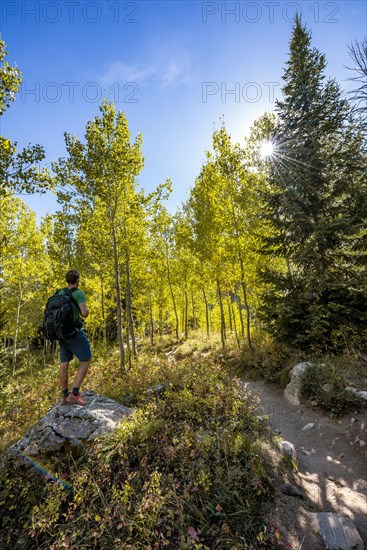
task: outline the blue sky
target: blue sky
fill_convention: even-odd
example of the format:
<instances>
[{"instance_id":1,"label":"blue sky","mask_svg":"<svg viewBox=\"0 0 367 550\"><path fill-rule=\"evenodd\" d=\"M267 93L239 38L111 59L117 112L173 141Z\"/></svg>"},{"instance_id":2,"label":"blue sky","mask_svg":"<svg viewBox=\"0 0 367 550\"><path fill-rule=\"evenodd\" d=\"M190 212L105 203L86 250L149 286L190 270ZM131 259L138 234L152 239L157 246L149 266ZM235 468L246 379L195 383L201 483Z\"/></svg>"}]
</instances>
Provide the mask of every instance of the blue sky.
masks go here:
<instances>
[{"instance_id":1,"label":"blue sky","mask_svg":"<svg viewBox=\"0 0 367 550\"><path fill-rule=\"evenodd\" d=\"M201 1L55 0L23 1L3 0L1 7L1 34L8 46L10 64L16 62L23 74L22 88L14 103L1 119L1 134L22 146L28 143L40 143L45 147L48 163L65 154L63 133L67 131L82 138L86 122L97 114L102 97L113 100L127 115L132 136L142 132L145 165L139 177L139 185L150 191L170 177L175 188L167 207L172 211L185 200L204 159L204 150L211 148L211 136L214 125L219 126L221 116L233 138L241 142L252 124L263 112L274 108L274 98L280 97L284 64L287 59L294 13L301 10L303 19L312 33L313 45L326 55L328 76L335 77L345 91L352 86L347 80L351 73L344 66L351 63L347 48L353 39L363 39L367 28L367 3L363 0L333 1L217 1ZM40 216L57 207L54 196L22 197Z\"/></svg>"}]
</instances>

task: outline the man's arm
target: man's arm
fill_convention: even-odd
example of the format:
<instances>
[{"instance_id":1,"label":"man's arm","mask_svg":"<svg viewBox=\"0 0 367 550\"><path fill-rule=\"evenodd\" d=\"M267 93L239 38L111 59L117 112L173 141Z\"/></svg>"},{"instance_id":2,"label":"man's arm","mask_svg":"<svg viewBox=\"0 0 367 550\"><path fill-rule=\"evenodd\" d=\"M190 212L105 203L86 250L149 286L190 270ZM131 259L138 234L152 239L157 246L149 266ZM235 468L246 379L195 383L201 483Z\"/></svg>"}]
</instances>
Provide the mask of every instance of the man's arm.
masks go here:
<instances>
[{"instance_id":1,"label":"man's arm","mask_svg":"<svg viewBox=\"0 0 367 550\"><path fill-rule=\"evenodd\" d=\"M89 312L87 307L86 302L82 302L84 303L80 303L79 306L80 312L82 317L85 318L89 315Z\"/></svg>"}]
</instances>

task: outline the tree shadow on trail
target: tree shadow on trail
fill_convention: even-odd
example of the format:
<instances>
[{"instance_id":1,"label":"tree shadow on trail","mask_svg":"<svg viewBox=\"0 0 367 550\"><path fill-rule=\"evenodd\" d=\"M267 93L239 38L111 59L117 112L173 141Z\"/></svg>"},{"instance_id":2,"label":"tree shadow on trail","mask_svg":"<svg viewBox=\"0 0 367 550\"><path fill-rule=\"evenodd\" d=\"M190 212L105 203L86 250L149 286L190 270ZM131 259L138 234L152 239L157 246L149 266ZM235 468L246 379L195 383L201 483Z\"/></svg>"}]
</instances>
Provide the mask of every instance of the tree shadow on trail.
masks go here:
<instances>
[{"instance_id":1,"label":"tree shadow on trail","mask_svg":"<svg viewBox=\"0 0 367 550\"><path fill-rule=\"evenodd\" d=\"M288 508L293 524L293 530L297 531L299 544L302 544L302 550L316 550L310 522L304 512L331 512L343 514L349 517L355 525L367 549L367 470L366 451L359 444L360 440L366 439L367 416L365 411L358 413L350 413L341 419L334 420L319 412L302 406L296 407L287 401L282 391L262 381L244 381L244 387L259 398L258 413L267 417L272 430L283 439L290 442L295 446L297 453L298 472L294 472L294 482L305 495L303 500L290 496L282 496L280 507L284 506L284 514ZM307 425L314 424L311 428L304 430Z\"/></svg>"}]
</instances>

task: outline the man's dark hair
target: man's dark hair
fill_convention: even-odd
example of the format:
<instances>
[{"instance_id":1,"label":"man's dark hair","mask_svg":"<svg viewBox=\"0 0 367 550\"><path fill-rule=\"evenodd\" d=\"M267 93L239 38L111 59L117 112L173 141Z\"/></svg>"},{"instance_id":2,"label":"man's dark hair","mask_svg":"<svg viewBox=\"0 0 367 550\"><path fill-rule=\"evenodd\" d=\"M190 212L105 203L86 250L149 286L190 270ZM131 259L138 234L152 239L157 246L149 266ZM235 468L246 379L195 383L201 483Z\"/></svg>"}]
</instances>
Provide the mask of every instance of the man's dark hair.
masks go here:
<instances>
[{"instance_id":1,"label":"man's dark hair","mask_svg":"<svg viewBox=\"0 0 367 550\"><path fill-rule=\"evenodd\" d=\"M78 271L74 270L69 270L66 275L66 282L69 284L75 284L80 277Z\"/></svg>"}]
</instances>

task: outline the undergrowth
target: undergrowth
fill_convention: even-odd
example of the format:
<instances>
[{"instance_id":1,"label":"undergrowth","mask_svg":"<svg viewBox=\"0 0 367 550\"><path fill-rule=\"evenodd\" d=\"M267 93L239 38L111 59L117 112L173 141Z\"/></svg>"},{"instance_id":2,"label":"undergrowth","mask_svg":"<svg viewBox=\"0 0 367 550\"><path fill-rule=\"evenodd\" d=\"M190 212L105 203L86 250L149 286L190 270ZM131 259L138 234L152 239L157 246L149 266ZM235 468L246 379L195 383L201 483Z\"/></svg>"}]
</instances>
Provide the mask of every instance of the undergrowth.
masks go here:
<instances>
[{"instance_id":1,"label":"undergrowth","mask_svg":"<svg viewBox=\"0 0 367 550\"><path fill-rule=\"evenodd\" d=\"M345 389L348 384L345 374L343 375L330 362L319 365L317 364L311 365L302 377L301 388L302 395L306 398L313 401L319 407L335 416L339 416L349 410L361 407L361 399L353 393Z\"/></svg>"},{"instance_id":2,"label":"undergrowth","mask_svg":"<svg viewBox=\"0 0 367 550\"><path fill-rule=\"evenodd\" d=\"M282 345L278 345L270 342L262 342L260 341L255 344L254 349L250 349L246 346L238 350L231 347L219 353L219 359L222 355L222 363L227 365L233 373L239 376L246 376L253 380L261 379L275 384L283 389L290 380L290 373L293 367L298 363L306 360L306 355L300 351L292 349Z\"/></svg>"},{"instance_id":3,"label":"undergrowth","mask_svg":"<svg viewBox=\"0 0 367 550\"><path fill-rule=\"evenodd\" d=\"M278 466L271 450L271 435L263 420L253 414L256 404L246 399L240 387L220 366L204 360L183 360L176 364L160 357L147 355L118 381L119 371L113 356L98 372L95 364L92 381L102 385L108 393L134 406L135 412L115 430L77 455L69 447L62 455L44 458L44 471L52 470L53 482L45 480L36 468L24 463L5 465L0 475L0 514L2 518L1 540L4 548L38 549L85 548L112 549L232 549L279 548L281 544L279 532L274 535L264 524L264 510L274 495L273 477Z\"/></svg>"},{"instance_id":4,"label":"undergrowth","mask_svg":"<svg viewBox=\"0 0 367 550\"><path fill-rule=\"evenodd\" d=\"M9 360L2 364L1 374L3 382L0 386L0 456L8 446L21 437L27 429L31 426L53 406L59 397L58 376L59 363L57 354L44 356L42 351L26 353L18 359L14 374Z\"/></svg>"},{"instance_id":5,"label":"undergrowth","mask_svg":"<svg viewBox=\"0 0 367 550\"><path fill-rule=\"evenodd\" d=\"M247 549L285 547L279 530L266 525L264 512L274 497L275 478L286 474L267 427L255 414L255 404L245 398L237 378L243 375L267 379L283 387L288 383L292 367L300 361L315 359L269 344L255 343L255 350L239 350L232 344L222 349L218 338L208 342L198 339L176 342L168 337L152 346L146 341L140 343L139 358L122 372L119 366L119 355L116 349L94 349L94 359L83 388L90 388L135 409L135 413L121 424L119 429L78 453L71 447L56 456L43 457L40 464L28 462L4 463L0 473L0 531L1 549L120 549ZM10 374L10 365L3 361L4 381L0 388L2 404L0 418L1 451L17 439L56 403L59 397L57 355L45 361L41 353L22 358L17 364L15 377ZM303 384L304 396L336 415L356 405L354 395L344 391L345 386L363 384L363 369L350 357L332 357L308 371ZM70 370L70 379L78 365L76 361Z\"/></svg>"}]
</instances>

